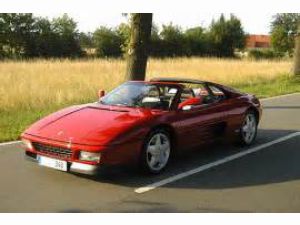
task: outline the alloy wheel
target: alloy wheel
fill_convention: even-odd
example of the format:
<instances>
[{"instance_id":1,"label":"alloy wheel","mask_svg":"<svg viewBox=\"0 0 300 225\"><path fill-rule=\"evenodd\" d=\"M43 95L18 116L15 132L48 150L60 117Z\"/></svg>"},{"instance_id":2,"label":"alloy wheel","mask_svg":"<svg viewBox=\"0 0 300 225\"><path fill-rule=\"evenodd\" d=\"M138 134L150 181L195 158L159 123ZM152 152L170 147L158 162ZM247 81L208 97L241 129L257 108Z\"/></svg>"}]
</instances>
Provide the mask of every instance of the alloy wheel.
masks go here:
<instances>
[{"instance_id":1,"label":"alloy wheel","mask_svg":"<svg viewBox=\"0 0 300 225\"><path fill-rule=\"evenodd\" d=\"M255 137L257 128L257 124L256 119L254 114L250 113L248 114L247 114L244 122L242 128L242 135L244 140L246 144L250 144L253 140Z\"/></svg>"},{"instance_id":2,"label":"alloy wheel","mask_svg":"<svg viewBox=\"0 0 300 225\"><path fill-rule=\"evenodd\" d=\"M146 151L147 157L147 163L150 169L154 171L159 171L163 169L166 165L168 162L170 154L170 151L171 147L169 138L166 134L162 133L155 133L150 139L148 143Z\"/></svg>"}]
</instances>

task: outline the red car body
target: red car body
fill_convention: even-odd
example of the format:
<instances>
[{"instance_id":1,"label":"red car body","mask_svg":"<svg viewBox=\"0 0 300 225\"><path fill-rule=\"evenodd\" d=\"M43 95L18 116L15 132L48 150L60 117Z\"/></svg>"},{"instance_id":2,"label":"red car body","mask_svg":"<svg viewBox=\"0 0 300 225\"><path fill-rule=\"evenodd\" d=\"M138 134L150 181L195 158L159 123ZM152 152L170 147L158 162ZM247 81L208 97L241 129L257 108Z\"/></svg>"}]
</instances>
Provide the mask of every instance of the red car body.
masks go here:
<instances>
[{"instance_id":1,"label":"red car body","mask_svg":"<svg viewBox=\"0 0 300 225\"><path fill-rule=\"evenodd\" d=\"M178 109L179 103L169 110L164 110L134 107L104 105L99 103L95 103L73 106L54 113L40 120L32 125L21 135L22 139L29 140L32 144L32 148L26 147L26 155L34 159L39 155L60 159L68 162L69 170L74 162L79 165L91 165L87 168L83 167L75 168L73 171L85 173L94 173L99 166L104 165L127 164L137 163L139 159L142 147L146 136L154 129L161 126L170 132L172 140L172 145L176 151L182 151L196 146L208 140L212 140L217 137L222 136L233 138L240 128L246 112L251 109L256 113L258 120L261 116L261 107L258 99L253 95L241 93L225 86L208 82L189 80L166 78L160 78L146 83L156 84L156 83L173 85L181 91L184 87L182 83L195 83L200 82L206 85L213 85L221 90L228 97L221 101L217 101L205 106L201 105L190 110L186 111ZM101 152L101 158L99 162L82 161L79 158L80 151L93 152Z\"/></svg>"}]
</instances>

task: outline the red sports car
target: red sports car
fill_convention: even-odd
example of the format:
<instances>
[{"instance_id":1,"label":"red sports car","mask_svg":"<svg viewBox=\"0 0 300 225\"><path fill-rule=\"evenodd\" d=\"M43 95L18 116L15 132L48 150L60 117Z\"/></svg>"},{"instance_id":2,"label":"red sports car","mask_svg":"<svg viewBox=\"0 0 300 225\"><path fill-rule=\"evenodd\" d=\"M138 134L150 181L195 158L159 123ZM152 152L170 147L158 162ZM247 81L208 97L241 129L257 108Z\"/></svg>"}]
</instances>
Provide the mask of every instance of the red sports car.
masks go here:
<instances>
[{"instance_id":1,"label":"red sports car","mask_svg":"<svg viewBox=\"0 0 300 225\"><path fill-rule=\"evenodd\" d=\"M230 138L244 145L250 145L255 139L257 132L257 128L262 112L260 102L255 96L243 93L228 87L216 83L188 79L168 78L156 78L149 81L132 81L124 83L106 95L102 91L98 102L88 104L72 106L52 114L35 123L21 135L28 158L35 160L41 165L64 171L70 171L88 174L95 174L102 165L130 164L138 163L144 171L155 174L161 172L167 165L171 154L197 146L204 142L210 141L220 137Z\"/></svg>"}]
</instances>

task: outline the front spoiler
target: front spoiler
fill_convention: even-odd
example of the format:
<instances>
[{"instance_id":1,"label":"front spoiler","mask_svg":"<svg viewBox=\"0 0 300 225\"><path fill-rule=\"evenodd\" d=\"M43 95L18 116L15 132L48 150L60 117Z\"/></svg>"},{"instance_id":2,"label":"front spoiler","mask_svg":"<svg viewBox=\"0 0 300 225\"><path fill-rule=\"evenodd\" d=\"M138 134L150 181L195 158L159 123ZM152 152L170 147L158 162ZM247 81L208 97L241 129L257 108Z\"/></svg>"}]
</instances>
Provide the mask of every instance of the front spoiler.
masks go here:
<instances>
[{"instance_id":1,"label":"front spoiler","mask_svg":"<svg viewBox=\"0 0 300 225\"><path fill-rule=\"evenodd\" d=\"M83 174L90 175L94 175L98 174L100 167L99 165L93 165L81 163L75 162L68 162L68 172L78 173ZM38 154L27 151L25 153L25 158L30 161L38 163L37 162L37 155Z\"/></svg>"}]
</instances>

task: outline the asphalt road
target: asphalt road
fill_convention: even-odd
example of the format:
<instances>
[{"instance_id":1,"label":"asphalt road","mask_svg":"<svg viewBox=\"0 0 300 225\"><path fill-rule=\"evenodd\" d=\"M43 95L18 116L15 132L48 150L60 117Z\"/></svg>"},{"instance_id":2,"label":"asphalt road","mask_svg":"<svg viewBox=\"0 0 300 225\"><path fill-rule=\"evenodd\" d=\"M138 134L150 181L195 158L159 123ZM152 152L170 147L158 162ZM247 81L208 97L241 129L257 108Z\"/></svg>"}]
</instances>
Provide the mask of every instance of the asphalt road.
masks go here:
<instances>
[{"instance_id":1,"label":"asphalt road","mask_svg":"<svg viewBox=\"0 0 300 225\"><path fill-rule=\"evenodd\" d=\"M140 188L201 166L211 165L218 160L249 150L249 148L240 148L224 143L217 143L207 146L202 146L200 151L191 152L171 161L169 168L162 175L149 177L141 175L133 168L106 168L97 177L86 177L62 172L38 166L37 164L24 160L23 151L18 144L0 146L0 212L300 212L300 134L266 147L262 144L268 143L296 132L300 130L300 94L294 94L263 101L264 111L256 143L250 149L258 147L258 151L199 172L140 194L134 191Z\"/></svg>"}]
</instances>

